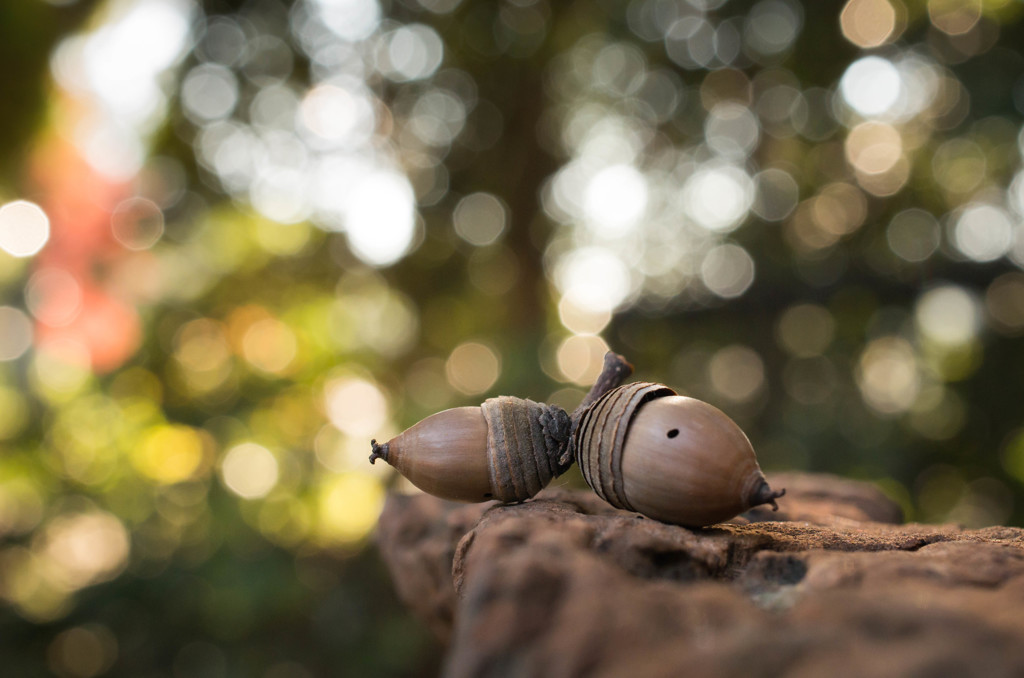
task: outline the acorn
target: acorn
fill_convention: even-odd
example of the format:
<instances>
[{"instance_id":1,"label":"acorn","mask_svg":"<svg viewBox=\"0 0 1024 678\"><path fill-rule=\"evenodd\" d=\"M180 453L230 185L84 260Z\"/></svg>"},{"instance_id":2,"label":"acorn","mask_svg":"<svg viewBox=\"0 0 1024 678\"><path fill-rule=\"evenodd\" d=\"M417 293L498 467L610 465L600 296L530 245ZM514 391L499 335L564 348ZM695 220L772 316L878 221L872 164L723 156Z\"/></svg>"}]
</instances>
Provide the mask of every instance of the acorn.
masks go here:
<instances>
[{"instance_id":1,"label":"acorn","mask_svg":"<svg viewBox=\"0 0 1024 678\"><path fill-rule=\"evenodd\" d=\"M469 502L479 502L494 499L507 503L523 502L533 496L571 465L571 456L566 454L570 440L571 422L569 415L560 407L508 396L487 399L480 407L457 407L431 415L384 444L371 440L370 463L383 459L416 486L428 493L446 499Z\"/></svg>"},{"instance_id":2,"label":"acorn","mask_svg":"<svg viewBox=\"0 0 1024 678\"><path fill-rule=\"evenodd\" d=\"M776 499L784 495L785 490L772 491L761 471L751 444L739 426L717 408L697 399L681 396L667 386L645 382L635 382L613 389L598 399L582 413L573 434L572 449L586 481L604 499L615 507L637 512L660 521L692 527L706 526L729 519L755 506L769 504L777 511Z\"/></svg>"}]
</instances>

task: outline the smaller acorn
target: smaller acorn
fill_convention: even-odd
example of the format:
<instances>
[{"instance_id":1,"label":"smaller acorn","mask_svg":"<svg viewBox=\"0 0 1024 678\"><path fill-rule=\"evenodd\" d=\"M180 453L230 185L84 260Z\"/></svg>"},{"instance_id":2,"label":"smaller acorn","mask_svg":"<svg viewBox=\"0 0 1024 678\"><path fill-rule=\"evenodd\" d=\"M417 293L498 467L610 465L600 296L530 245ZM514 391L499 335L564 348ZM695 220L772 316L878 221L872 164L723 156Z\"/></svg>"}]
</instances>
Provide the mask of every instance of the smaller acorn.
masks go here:
<instances>
[{"instance_id":1,"label":"smaller acorn","mask_svg":"<svg viewBox=\"0 0 1024 678\"><path fill-rule=\"evenodd\" d=\"M614 506L637 512L661 521L692 527L706 526L729 519L755 506L769 504L777 510L776 501L786 490L772 491L762 473L753 449L745 434L729 417L708 403L676 394L672 389L660 384L637 382L618 387L600 398L584 412L574 434L572 446L585 479L600 496Z\"/></svg>"},{"instance_id":2,"label":"smaller acorn","mask_svg":"<svg viewBox=\"0 0 1024 678\"><path fill-rule=\"evenodd\" d=\"M524 502L545 487L551 479L563 473L571 463L571 457L565 454L569 443L571 424L569 415L560 407L508 396L487 399L481 406L452 408L429 416L384 444L371 441L370 463L383 459L416 486L428 493L446 499L469 502L479 502L494 499L507 503Z\"/></svg>"}]
</instances>

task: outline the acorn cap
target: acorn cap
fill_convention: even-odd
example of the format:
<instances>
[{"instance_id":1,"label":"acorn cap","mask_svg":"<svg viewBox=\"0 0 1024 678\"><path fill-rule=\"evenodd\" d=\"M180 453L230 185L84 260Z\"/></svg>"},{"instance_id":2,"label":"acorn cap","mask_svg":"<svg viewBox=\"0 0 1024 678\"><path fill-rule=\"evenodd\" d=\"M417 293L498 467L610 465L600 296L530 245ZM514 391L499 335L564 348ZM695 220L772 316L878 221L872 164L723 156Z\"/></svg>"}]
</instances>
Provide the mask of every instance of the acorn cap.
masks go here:
<instances>
[{"instance_id":1,"label":"acorn cap","mask_svg":"<svg viewBox=\"0 0 1024 678\"><path fill-rule=\"evenodd\" d=\"M487 454L492 490L495 498L506 503L521 502L533 496L547 485L551 479L560 475L568 468L559 461L568 443L570 426L570 416L560 407L508 396L500 396L484 401L481 407L487 426Z\"/></svg>"},{"instance_id":2,"label":"acorn cap","mask_svg":"<svg viewBox=\"0 0 1024 678\"><path fill-rule=\"evenodd\" d=\"M642 405L650 400L676 394L672 389L664 385L646 382L635 382L614 388L594 403L584 414L573 436L574 454L586 481L598 495L616 507L634 510L624 492L621 466L622 460L622 451L630 424Z\"/></svg>"}]
</instances>

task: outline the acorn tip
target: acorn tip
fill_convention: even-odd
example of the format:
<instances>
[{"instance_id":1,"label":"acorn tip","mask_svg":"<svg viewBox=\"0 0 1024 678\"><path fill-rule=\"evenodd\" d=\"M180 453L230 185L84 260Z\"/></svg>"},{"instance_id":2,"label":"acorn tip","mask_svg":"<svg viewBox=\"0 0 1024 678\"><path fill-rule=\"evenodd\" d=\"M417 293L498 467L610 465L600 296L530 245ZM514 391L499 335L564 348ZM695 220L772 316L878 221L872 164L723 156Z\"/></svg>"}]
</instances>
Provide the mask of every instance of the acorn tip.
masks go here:
<instances>
[{"instance_id":1,"label":"acorn tip","mask_svg":"<svg viewBox=\"0 0 1024 678\"><path fill-rule=\"evenodd\" d=\"M778 511L777 499L785 495L786 491L784 488L777 491L771 489L766 480L762 480L758 487L750 496L750 506L752 507L767 504L771 505L773 511Z\"/></svg>"},{"instance_id":2,"label":"acorn tip","mask_svg":"<svg viewBox=\"0 0 1024 678\"><path fill-rule=\"evenodd\" d=\"M377 458L383 459L386 463L388 460L388 443L378 444L376 440L372 438L371 443L372 454L369 457L370 464L374 464Z\"/></svg>"}]
</instances>

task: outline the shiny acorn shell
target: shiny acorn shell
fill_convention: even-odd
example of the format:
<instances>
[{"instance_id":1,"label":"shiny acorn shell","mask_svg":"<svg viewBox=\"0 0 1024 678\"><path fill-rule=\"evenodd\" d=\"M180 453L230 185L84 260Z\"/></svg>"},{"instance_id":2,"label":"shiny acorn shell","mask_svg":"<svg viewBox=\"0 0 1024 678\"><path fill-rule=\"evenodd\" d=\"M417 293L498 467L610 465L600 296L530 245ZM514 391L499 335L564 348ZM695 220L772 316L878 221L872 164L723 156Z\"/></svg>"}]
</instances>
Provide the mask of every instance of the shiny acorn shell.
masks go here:
<instances>
[{"instance_id":1,"label":"shiny acorn shell","mask_svg":"<svg viewBox=\"0 0 1024 678\"><path fill-rule=\"evenodd\" d=\"M507 503L521 502L533 496L568 467L559 461L568 445L571 422L568 414L559 407L508 396L487 399L481 406L451 408L428 417L382 445L372 441L371 463L378 458L384 459L417 487L435 496L458 501L477 502L495 499Z\"/></svg>"},{"instance_id":2,"label":"shiny acorn shell","mask_svg":"<svg viewBox=\"0 0 1024 678\"><path fill-rule=\"evenodd\" d=\"M743 431L721 411L702 401L677 395L672 389L660 384L637 382L618 387L599 399L584 414L574 435L573 444L576 457L586 481L604 499L616 507L638 512L661 521L694 527L708 525L726 520L756 505L774 502L782 493L770 489L759 467L753 450Z\"/></svg>"}]
</instances>

